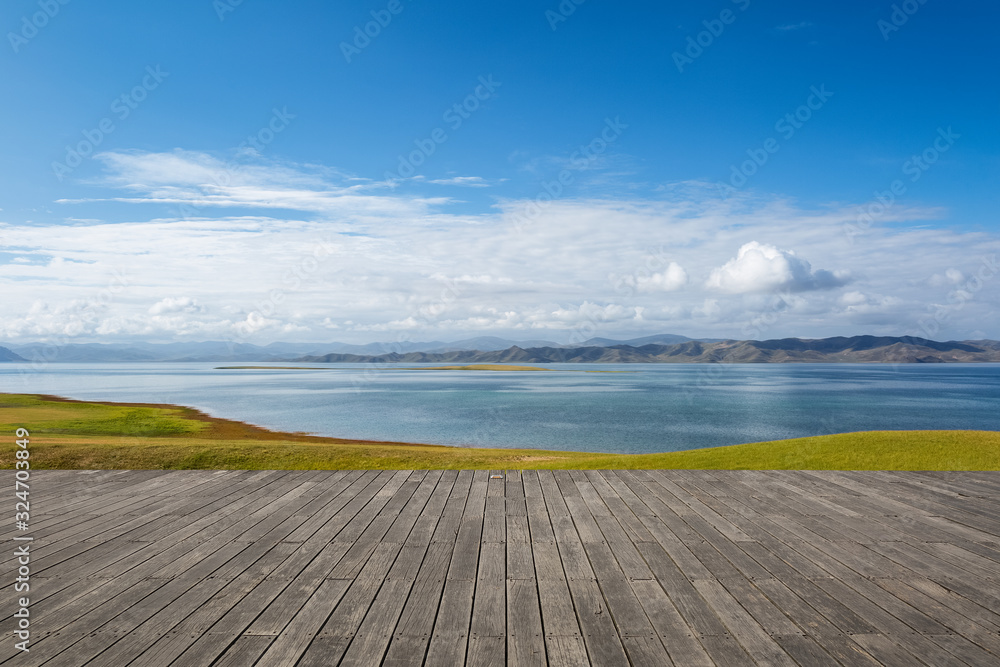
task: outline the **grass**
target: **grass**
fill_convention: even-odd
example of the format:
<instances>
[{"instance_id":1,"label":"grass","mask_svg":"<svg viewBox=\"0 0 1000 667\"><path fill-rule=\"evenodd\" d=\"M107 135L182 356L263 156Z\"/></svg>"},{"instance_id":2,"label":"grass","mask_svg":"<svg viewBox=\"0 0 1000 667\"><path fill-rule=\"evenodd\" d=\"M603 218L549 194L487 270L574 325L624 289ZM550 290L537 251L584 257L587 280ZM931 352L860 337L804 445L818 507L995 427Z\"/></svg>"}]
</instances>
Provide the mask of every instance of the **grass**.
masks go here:
<instances>
[{"instance_id":1,"label":"grass","mask_svg":"<svg viewBox=\"0 0 1000 667\"><path fill-rule=\"evenodd\" d=\"M641 468L740 469L965 470L1000 470L1000 431L879 431L823 436L668 453L635 455L598 454L524 449L486 449L340 439L271 431L244 423L210 417L192 408L166 405L82 402L40 395L0 394L0 429L9 434L9 453L0 460L0 468L14 468L14 431L20 426L30 431L31 466L35 469L456 469L637 469Z\"/></svg>"}]
</instances>

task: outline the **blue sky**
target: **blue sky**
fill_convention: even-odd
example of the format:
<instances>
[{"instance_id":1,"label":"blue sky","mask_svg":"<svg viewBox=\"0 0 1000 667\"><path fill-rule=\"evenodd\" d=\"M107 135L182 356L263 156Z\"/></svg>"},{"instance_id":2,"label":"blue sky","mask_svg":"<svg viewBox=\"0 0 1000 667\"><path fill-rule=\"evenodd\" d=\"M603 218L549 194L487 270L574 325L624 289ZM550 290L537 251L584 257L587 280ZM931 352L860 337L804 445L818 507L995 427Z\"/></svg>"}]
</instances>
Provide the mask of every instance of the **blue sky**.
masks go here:
<instances>
[{"instance_id":1,"label":"blue sky","mask_svg":"<svg viewBox=\"0 0 1000 667\"><path fill-rule=\"evenodd\" d=\"M510 2L484 6L453 2L281 3L245 0L120 3L38 0L5 4L0 66L8 97L0 113L0 279L10 319L0 326L0 340L225 339L371 340L452 338L484 333L565 341L584 335L639 335L661 331L733 338L879 333L961 338L1000 337L991 258L999 248L996 214L1000 168L998 53L993 31L1000 9L977 2L801 3L746 0L697 3Z\"/></svg>"}]
</instances>

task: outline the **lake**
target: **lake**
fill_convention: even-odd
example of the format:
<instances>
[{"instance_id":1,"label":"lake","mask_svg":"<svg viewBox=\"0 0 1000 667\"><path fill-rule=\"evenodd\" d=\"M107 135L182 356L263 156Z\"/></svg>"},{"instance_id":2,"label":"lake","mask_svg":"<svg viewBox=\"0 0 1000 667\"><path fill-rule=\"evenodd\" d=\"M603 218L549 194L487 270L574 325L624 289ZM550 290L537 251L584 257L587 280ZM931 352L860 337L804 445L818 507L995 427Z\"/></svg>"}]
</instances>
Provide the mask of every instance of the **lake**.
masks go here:
<instances>
[{"instance_id":1,"label":"lake","mask_svg":"<svg viewBox=\"0 0 1000 667\"><path fill-rule=\"evenodd\" d=\"M53 394L78 399L180 404L195 407L215 416L245 421L278 430L306 432L336 437L490 447L519 447L617 453L660 452L853 431L891 429L1000 429L1000 365L977 364L893 365L841 364L539 364L560 372L415 371L392 367L377 370L365 365L338 364L319 370L215 370L219 363L52 364L37 368L24 364L0 364L0 391Z\"/></svg>"}]
</instances>

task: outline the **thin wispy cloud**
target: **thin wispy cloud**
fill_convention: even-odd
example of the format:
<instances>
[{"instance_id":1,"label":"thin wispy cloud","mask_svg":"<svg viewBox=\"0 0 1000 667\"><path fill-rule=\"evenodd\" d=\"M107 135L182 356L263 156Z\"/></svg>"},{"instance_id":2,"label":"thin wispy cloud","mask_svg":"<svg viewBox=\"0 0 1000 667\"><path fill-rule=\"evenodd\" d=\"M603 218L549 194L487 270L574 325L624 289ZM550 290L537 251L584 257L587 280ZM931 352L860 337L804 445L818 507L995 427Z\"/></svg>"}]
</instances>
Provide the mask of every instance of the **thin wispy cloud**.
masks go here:
<instances>
[{"instance_id":1,"label":"thin wispy cloud","mask_svg":"<svg viewBox=\"0 0 1000 667\"><path fill-rule=\"evenodd\" d=\"M442 185L451 185L469 187L489 187L490 184L481 177L475 176L465 176L463 177L454 177L443 179L438 179L430 180L427 182Z\"/></svg>"},{"instance_id":2,"label":"thin wispy cloud","mask_svg":"<svg viewBox=\"0 0 1000 667\"><path fill-rule=\"evenodd\" d=\"M798 30L809 27L815 25L811 22L805 21L800 21L802 22L779 25L775 27L776 30L786 32Z\"/></svg>"},{"instance_id":3,"label":"thin wispy cloud","mask_svg":"<svg viewBox=\"0 0 1000 667\"><path fill-rule=\"evenodd\" d=\"M306 170L301 167L262 161L225 161L205 153L186 151L163 153L121 151L102 153L95 157L107 167L104 176L96 183L128 192L132 195L81 199L60 199L56 202L64 204L103 202L170 205L188 212L203 208L283 209L321 214L349 215L353 214L378 215L423 214L432 206L449 202L447 197L387 197L371 193L385 188L383 183L366 181L358 183L331 170Z\"/></svg>"}]
</instances>

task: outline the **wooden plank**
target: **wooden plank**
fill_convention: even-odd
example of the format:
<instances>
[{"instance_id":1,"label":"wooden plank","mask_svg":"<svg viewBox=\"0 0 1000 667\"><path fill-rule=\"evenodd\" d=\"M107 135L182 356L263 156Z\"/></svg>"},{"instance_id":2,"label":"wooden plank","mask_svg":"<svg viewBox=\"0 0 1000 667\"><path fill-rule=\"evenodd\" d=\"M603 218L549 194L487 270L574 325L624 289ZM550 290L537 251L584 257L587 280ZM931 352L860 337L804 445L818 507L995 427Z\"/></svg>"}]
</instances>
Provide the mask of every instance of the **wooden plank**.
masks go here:
<instances>
[{"instance_id":1,"label":"wooden plank","mask_svg":"<svg viewBox=\"0 0 1000 667\"><path fill-rule=\"evenodd\" d=\"M542 666L546 665L544 636L540 609L538 588L534 580L518 579L508 579L506 595L507 629L507 665Z\"/></svg>"},{"instance_id":2,"label":"wooden plank","mask_svg":"<svg viewBox=\"0 0 1000 667\"><path fill-rule=\"evenodd\" d=\"M391 641L389 649L383 658L382 667L416 667L424 665L428 641L426 637L400 636L394 636Z\"/></svg>"},{"instance_id":3,"label":"wooden plank","mask_svg":"<svg viewBox=\"0 0 1000 667\"><path fill-rule=\"evenodd\" d=\"M468 486L452 495L448 502L463 508L457 535L453 536L454 547L427 652L427 664L463 664L469 645L470 627L475 593L488 483L488 471L475 471L467 479Z\"/></svg>"},{"instance_id":4,"label":"wooden plank","mask_svg":"<svg viewBox=\"0 0 1000 667\"><path fill-rule=\"evenodd\" d=\"M326 664L320 651L307 652L307 649L315 636L342 599L350 586L351 582L346 580L326 579L270 644L258 664L293 667L297 665L309 665Z\"/></svg>"},{"instance_id":5,"label":"wooden plank","mask_svg":"<svg viewBox=\"0 0 1000 667\"><path fill-rule=\"evenodd\" d=\"M835 659L811 638L798 634L774 636L774 641L800 665L814 665L835 664ZM866 664L877 664L872 661Z\"/></svg>"},{"instance_id":6,"label":"wooden plank","mask_svg":"<svg viewBox=\"0 0 1000 667\"><path fill-rule=\"evenodd\" d=\"M719 579L727 591L757 622L769 635L787 635L798 634L803 631L778 607L753 583L742 577Z\"/></svg>"},{"instance_id":7,"label":"wooden plank","mask_svg":"<svg viewBox=\"0 0 1000 667\"><path fill-rule=\"evenodd\" d=\"M502 667L507 664L505 651L506 645L503 637L487 636L473 636L469 638L468 652L464 664L468 667Z\"/></svg>"},{"instance_id":8,"label":"wooden plank","mask_svg":"<svg viewBox=\"0 0 1000 667\"><path fill-rule=\"evenodd\" d=\"M923 611L953 632L964 637L975 636L983 648L995 652L1000 656L1000 638L997 634L995 627L988 627L955 611L951 608L945 605L900 581L886 580L879 582L881 586L909 604Z\"/></svg>"},{"instance_id":9,"label":"wooden plank","mask_svg":"<svg viewBox=\"0 0 1000 667\"><path fill-rule=\"evenodd\" d=\"M924 660L905 649L899 642L895 642L884 635L876 634L859 634L851 638L883 666L890 667L910 667L921 662L930 665L941 665L956 664L956 660L950 654L946 654L945 662L925 662L929 656L922 656Z\"/></svg>"},{"instance_id":10,"label":"wooden plank","mask_svg":"<svg viewBox=\"0 0 1000 667\"><path fill-rule=\"evenodd\" d=\"M747 613L735 598L717 581L697 580L694 585L717 613L744 650L756 661L763 664L795 666L795 661L777 644L751 615Z\"/></svg>"},{"instance_id":11,"label":"wooden plank","mask_svg":"<svg viewBox=\"0 0 1000 667\"><path fill-rule=\"evenodd\" d=\"M631 581L631 586L656 633L674 664L689 667L710 667L715 664L696 637L691 629L660 585L656 581L644 580Z\"/></svg>"},{"instance_id":12,"label":"wooden plank","mask_svg":"<svg viewBox=\"0 0 1000 667\"><path fill-rule=\"evenodd\" d=\"M546 655L548 667L578 667L592 664L588 657L583 637L551 635L547 634L545 638Z\"/></svg>"},{"instance_id":13,"label":"wooden plank","mask_svg":"<svg viewBox=\"0 0 1000 667\"><path fill-rule=\"evenodd\" d=\"M483 541L481 546L470 632L470 637L503 637L506 633L506 615L500 612L506 604L505 569L506 551L504 543Z\"/></svg>"},{"instance_id":14,"label":"wooden plank","mask_svg":"<svg viewBox=\"0 0 1000 667\"><path fill-rule=\"evenodd\" d=\"M606 606L601 590L588 563L579 534L574 529L574 522L557 521L553 516L553 526L557 546L567 578L570 593L591 663L597 665L629 665L624 648ZM539 471L539 480L545 502L551 514L564 519L569 519L569 509L555 476L552 471Z\"/></svg>"},{"instance_id":15,"label":"wooden plank","mask_svg":"<svg viewBox=\"0 0 1000 667\"><path fill-rule=\"evenodd\" d=\"M395 628L428 550L433 528L419 533L409 532L412 527L420 522L420 516L440 478L441 473L432 473L423 478L419 487L385 536L386 540L380 546L404 541L398 555L362 621L340 664L344 666L363 665L378 665L392 639Z\"/></svg>"},{"instance_id":16,"label":"wooden plank","mask_svg":"<svg viewBox=\"0 0 1000 667\"><path fill-rule=\"evenodd\" d=\"M221 655L216 662L210 663L216 667L244 667L255 664L267 650L273 641L274 637L258 636L242 636ZM190 666L194 663L184 663Z\"/></svg>"},{"instance_id":17,"label":"wooden plank","mask_svg":"<svg viewBox=\"0 0 1000 667\"><path fill-rule=\"evenodd\" d=\"M295 546L279 543L272 546L266 554L242 572L211 598L137 657L132 664L145 667L165 667L178 659L180 664L190 664L197 655L197 660L211 663L254 619L267 602L255 606L252 612L243 615L238 622L232 622L237 608L267 586L263 579L288 556ZM280 591L280 587L269 597L268 602ZM231 626L227 631L227 624L219 619L229 620ZM211 637L207 634L211 628Z\"/></svg>"},{"instance_id":18,"label":"wooden plank","mask_svg":"<svg viewBox=\"0 0 1000 667\"><path fill-rule=\"evenodd\" d=\"M432 635L429 641L426 664L431 665L457 665L464 664L469 640L469 628L475 591L475 581L463 579L448 579L445 584Z\"/></svg>"},{"instance_id":19,"label":"wooden plank","mask_svg":"<svg viewBox=\"0 0 1000 667\"><path fill-rule=\"evenodd\" d=\"M409 595L406 600L394 633L394 637L423 637L426 642L433 629L435 616L444 588L448 568L452 555L452 545L446 542L434 542L429 545Z\"/></svg>"},{"instance_id":20,"label":"wooden plank","mask_svg":"<svg viewBox=\"0 0 1000 667\"><path fill-rule=\"evenodd\" d=\"M693 580L688 578L659 546L642 542L638 547L650 565L657 581L667 594L693 632L700 636L729 634L726 627L711 607L692 584Z\"/></svg>"},{"instance_id":21,"label":"wooden plank","mask_svg":"<svg viewBox=\"0 0 1000 667\"><path fill-rule=\"evenodd\" d=\"M541 614L547 636L581 637L579 621L573 610L573 601L558 549L555 542L532 542L532 548L538 586ZM576 644L570 644L571 649Z\"/></svg>"},{"instance_id":22,"label":"wooden plank","mask_svg":"<svg viewBox=\"0 0 1000 667\"><path fill-rule=\"evenodd\" d=\"M985 607L960 595L929 579L915 578L909 578L905 583L949 608L995 633L1000 633L1000 614L993 610L1000 610L1000 605L989 605Z\"/></svg>"},{"instance_id":23,"label":"wooden plank","mask_svg":"<svg viewBox=\"0 0 1000 667\"><path fill-rule=\"evenodd\" d=\"M95 600L88 608L81 605L78 611L67 607L62 610L62 617L56 619L55 624L63 628L32 643L30 653L25 654L18 651L5 662L21 665L39 665L49 659L58 656L64 662L72 663L78 651L85 656L76 663L81 664L87 659L88 647L78 648L87 637L91 637L91 646L98 631L114 621L120 614L127 613L133 617L141 612L142 608L150 605L145 601L169 584L165 581L146 580L138 583L114 597ZM168 595L180 595L175 585L167 590ZM154 607L166 596L162 594L151 603ZM100 637L105 642L104 649L109 645L109 634ZM98 649L89 655L97 654Z\"/></svg>"},{"instance_id":24,"label":"wooden plank","mask_svg":"<svg viewBox=\"0 0 1000 667\"><path fill-rule=\"evenodd\" d=\"M507 471L494 480L489 471L39 471L33 560L33 616L45 619L26 662L9 646L0 647L1 664L181 665L270 664L418 665L422 664L683 665L735 664L987 664L1000 654L1000 595L994 590L1000 568L999 475L983 473L865 473L825 471ZM0 632L13 626L12 610L4 609Z\"/></svg>"},{"instance_id":25,"label":"wooden plank","mask_svg":"<svg viewBox=\"0 0 1000 667\"><path fill-rule=\"evenodd\" d=\"M427 651L444 590L446 579L453 556L459 522L448 522L449 517L460 519L468 499L472 477L471 471L464 471L455 475L445 474L442 479L445 483L444 489L438 498L430 501L442 512L409 595L406 600L385 657L385 665L421 665ZM467 637L467 617L465 629L461 634L463 643Z\"/></svg>"},{"instance_id":26,"label":"wooden plank","mask_svg":"<svg viewBox=\"0 0 1000 667\"><path fill-rule=\"evenodd\" d=\"M964 663L971 666L981 666L1000 663L1000 658L994 648L992 652L985 650L976 642L983 636L978 636L972 641L962 636L954 635L933 636L932 640Z\"/></svg>"}]
</instances>

